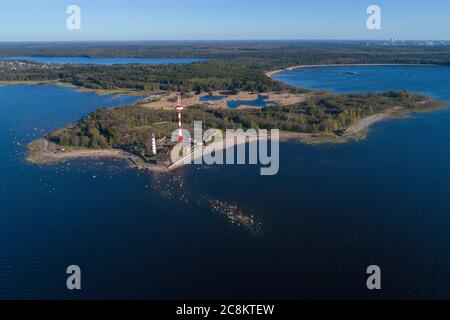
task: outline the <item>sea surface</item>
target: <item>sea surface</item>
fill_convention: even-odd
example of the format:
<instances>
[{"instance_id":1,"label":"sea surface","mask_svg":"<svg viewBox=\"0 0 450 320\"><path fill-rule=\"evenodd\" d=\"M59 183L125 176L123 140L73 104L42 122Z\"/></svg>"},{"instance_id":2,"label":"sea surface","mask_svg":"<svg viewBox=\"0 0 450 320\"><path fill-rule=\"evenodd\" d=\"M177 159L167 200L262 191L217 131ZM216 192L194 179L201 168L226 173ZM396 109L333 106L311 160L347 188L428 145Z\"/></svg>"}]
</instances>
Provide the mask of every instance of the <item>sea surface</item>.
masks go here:
<instances>
[{"instance_id":1,"label":"sea surface","mask_svg":"<svg viewBox=\"0 0 450 320\"><path fill-rule=\"evenodd\" d=\"M283 298L368 298L407 299L450 298L450 110L446 109L377 123L371 129L367 140L340 145L311 146L293 142L281 144L279 175L269 177L260 176L258 166L193 166L179 170L173 175L147 174L127 168L123 162L112 160L80 160L54 166L34 166L24 162L25 144L49 131L76 120L98 107L119 105L132 102L134 98L103 96L52 86L3 86L0 92L0 299L170 298L183 299L208 298ZM356 67L348 69L355 74L342 74L343 69L337 68L307 70L308 76L318 83L332 77L327 73L346 79L345 84L335 81L322 89L343 92L365 91L366 86L372 89L413 89L449 101L450 68L441 67ZM227 217L211 209L210 199L234 204L246 214L251 215L262 225L256 231L231 223ZM366 267L379 264L382 271L382 290L374 293L366 289ZM82 270L82 290L74 292L66 290L66 267L78 264ZM298 84L304 81L304 73L296 71L292 74L279 74L286 82Z\"/></svg>"},{"instance_id":2,"label":"sea surface","mask_svg":"<svg viewBox=\"0 0 450 320\"><path fill-rule=\"evenodd\" d=\"M103 65L126 64L148 64L152 65L169 64L182 64L206 61L206 59L196 58L119 58L75 57L47 57L25 56L16 56L14 57L7 57L2 59L13 60L20 60L29 61L48 64L86 64Z\"/></svg>"},{"instance_id":3,"label":"sea surface","mask_svg":"<svg viewBox=\"0 0 450 320\"><path fill-rule=\"evenodd\" d=\"M381 91L400 90L408 90L426 94L445 101L450 100L450 66L399 66L362 66L354 67L350 66L334 67L302 68L287 72L276 73L273 78L280 81L296 86L318 90L323 90L338 93L357 93L361 92L365 93Z\"/></svg>"}]
</instances>

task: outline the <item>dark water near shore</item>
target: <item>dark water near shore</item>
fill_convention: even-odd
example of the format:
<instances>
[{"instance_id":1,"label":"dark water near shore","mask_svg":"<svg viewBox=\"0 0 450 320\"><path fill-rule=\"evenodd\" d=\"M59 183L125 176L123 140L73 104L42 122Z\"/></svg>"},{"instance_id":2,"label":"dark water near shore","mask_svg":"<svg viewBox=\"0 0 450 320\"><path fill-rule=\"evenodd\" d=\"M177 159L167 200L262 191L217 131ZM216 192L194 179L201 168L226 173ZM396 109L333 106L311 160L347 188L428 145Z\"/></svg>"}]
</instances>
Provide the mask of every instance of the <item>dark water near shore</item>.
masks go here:
<instances>
[{"instance_id":1,"label":"dark water near shore","mask_svg":"<svg viewBox=\"0 0 450 320\"><path fill-rule=\"evenodd\" d=\"M22 56L16 57L8 57L7 60L22 60L42 63L51 64L88 64L103 65L126 64L149 64L153 65L166 64L182 64L205 61L207 59L195 58L101 58L93 57L95 58L85 57L44 57Z\"/></svg>"},{"instance_id":2,"label":"dark water near shore","mask_svg":"<svg viewBox=\"0 0 450 320\"><path fill-rule=\"evenodd\" d=\"M342 145L309 146L296 143L282 143L279 176L259 177L259 168L252 166L189 167L177 172L175 176L144 174L125 167L122 162L113 160L77 161L50 167L31 166L23 162L24 144L50 130L75 120L96 108L129 102L121 98L76 92L71 89L43 86L0 87L0 298L254 298L450 298L450 202L448 198L450 187L450 110L444 110L376 123L371 130L368 140ZM397 77L398 84L416 78L411 86L447 100L449 68L427 72L420 68L412 68L402 77ZM210 209L207 199L236 202L242 210L255 216L263 225L260 233L252 233L231 223ZM80 293L65 290L66 266L79 264L83 273L83 289ZM383 292L367 292L365 269L372 264L380 264L383 274ZM347 81L347 90L362 86L361 81L371 82L371 77L354 76L354 81Z\"/></svg>"}]
</instances>

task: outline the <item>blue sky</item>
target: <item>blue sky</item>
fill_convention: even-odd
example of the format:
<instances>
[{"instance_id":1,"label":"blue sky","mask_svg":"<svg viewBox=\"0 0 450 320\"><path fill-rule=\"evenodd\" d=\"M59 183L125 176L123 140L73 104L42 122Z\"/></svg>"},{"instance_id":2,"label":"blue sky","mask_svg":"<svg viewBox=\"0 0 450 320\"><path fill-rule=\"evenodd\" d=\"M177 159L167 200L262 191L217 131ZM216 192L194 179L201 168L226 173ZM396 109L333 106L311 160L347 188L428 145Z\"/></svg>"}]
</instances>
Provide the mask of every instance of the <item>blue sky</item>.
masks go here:
<instances>
[{"instance_id":1,"label":"blue sky","mask_svg":"<svg viewBox=\"0 0 450 320\"><path fill-rule=\"evenodd\" d=\"M426 1L412 0L242 0L64 0L0 0L0 41L62 41L85 40L210 40L251 39L388 39L394 37L399 39L412 40L417 39L450 40L450 0L430 0ZM382 10L382 30L369 31L366 27L367 14L365 9L372 4L378 4ZM67 14L65 9L72 4L78 5L82 10L81 30L69 31L66 27Z\"/></svg>"}]
</instances>

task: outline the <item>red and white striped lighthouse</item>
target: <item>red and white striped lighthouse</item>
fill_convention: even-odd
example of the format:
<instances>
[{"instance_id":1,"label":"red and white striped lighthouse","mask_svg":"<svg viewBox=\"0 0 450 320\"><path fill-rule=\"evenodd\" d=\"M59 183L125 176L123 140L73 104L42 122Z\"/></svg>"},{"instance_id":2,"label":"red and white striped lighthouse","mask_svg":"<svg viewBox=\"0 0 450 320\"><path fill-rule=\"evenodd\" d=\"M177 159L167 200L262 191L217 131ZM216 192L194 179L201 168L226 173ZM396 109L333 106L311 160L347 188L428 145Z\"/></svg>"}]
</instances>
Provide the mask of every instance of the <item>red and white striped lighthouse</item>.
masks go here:
<instances>
[{"instance_id":1,"label":"red and white striped lighthouse","mask_svg":"<svg viewBox=\"0 0 450 320\"><path fill-rule=\"evenodd\" d=\"M182 124L182 112L184 109L182 105L181 97L180 93L178 96L178 100L177 104L176 109L178 116L178 125L179 137L179 141L181 142L183 141Z\"/></svg>"}]
</instances>

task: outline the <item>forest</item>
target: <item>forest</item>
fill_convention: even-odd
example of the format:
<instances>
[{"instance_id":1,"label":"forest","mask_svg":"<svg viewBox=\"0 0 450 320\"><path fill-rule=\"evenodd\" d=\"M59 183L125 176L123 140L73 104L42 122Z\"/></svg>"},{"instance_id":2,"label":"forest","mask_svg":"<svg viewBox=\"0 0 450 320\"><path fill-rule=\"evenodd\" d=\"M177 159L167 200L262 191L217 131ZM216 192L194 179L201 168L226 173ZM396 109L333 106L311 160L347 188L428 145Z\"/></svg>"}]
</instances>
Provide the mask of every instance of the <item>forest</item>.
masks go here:
<instances>
[{"instance_id":1,"label":"forest","mask_svg":"<svg viewBox=\"0 0 450 320\"><path fill-rule=\"evenodd\" d=\"M205 128L228 129L276 129L289 132L318 133L338 133L362 118L397 106L402 106L407 110L418 110L434 107L436 103L426 97L405 92L389 92L366 95L362 94L339 95L328 93L317 93L305 102L289 106L269 106L261 108L237 109L216 109L202 105L191 107L185 111L184 118L187 128L193 127L193 121L203 121ZM140 154L148 153L151 149L150 138L153 133L159 138L170 137L171 132L176 128L175 117L172 110L149 109L137 104L111 109L101 109L92 113L87 117L76 123L50 133L46 138L55 144L66 147L89 148L117 148Z\"/></svg>"},{"instance_id":2,"label":"forest","mask_svg":"<svg viewBox=\"0 0 450 320\"><path fill-rule=\"evenodd\" d=\"M184 122L190 127L194 120L202 120L207 128L228 129L234 128L277 129L288 132L317 133L333 133L338 134L362 118L400 105L407 111L431 108L438 104L426 97L405 92L395 92L364 94L334 94L323 92L314 92L277 82L266 76L265 72L295 65L377 63L430 64L450 65L450 49L448 45L428 46L407 43L396 46L370 42L262 42L243 41L239 42L192 42L135 43L11 44L0 44L0 56L77 56L100 57L190 57L207 58L204 62L185 64L152 65L134 64L105 66L99 65L55 65L27 64L22 68L0 67L0 81L55 81L92 89L121 89L134 90L144 95L164 91L172 92L177 91L190 94L216 91L287 92L308 92L306 101L294 105L244 109L216 109L203 105L189 106L184 115ZM101 109L76 123L48 134L47 139L61 146L88 148L118 148L142 155L149 151L150 135L154 133L158 138L167 137L176 126L172 110L149 109L137 104L113 109Z\"/></svg>"},{"instance_id":3,"label":"forest","mask_svg":"<svg viewBox=\"0 0 450 320\"><path fill-rule=\"evenodd\" d=\"M162 65L116 65L108 66L64 65L43 70L37 66L23 70L5 70L0 73L0 81L44 81L51 80L71 84L90 89L101 89L106 90L123 89L134 90L148 93L161 91L202 92L209 92L217 90L235 90L256 91L260 92L285 90L289 87L265 77L263 70L241 61L232 62L218 61L208 61L208 62L180 65L176 64Z\"/></svg>"},{"instance_id":4,"label":"forest","mask_svg":"<svg viewBox=\"0 0 450 320\"><path fill-rule=\"evenodd\" d=\"M115 90L120 89L135 90L147 93L159 91L206 92L217 90L240 90L260 92L290 90L294 91L299 89L282 84L266 77L264 72L296 65L321 64L377 63L450 64L450 46L438 46L432 47L413 45L389 46L372 43L348 43L344 44L323 42L316 43L312 42L231 42L229 43L151 43L120 43L54 44L0 45L0 56L24 56L28 55L47 56L129 57L196 57L209 59L205 62L180 65L173 64L165 65L115 65L111 66L89 65L57 65L43 70L38 64L22 70L0 70L0 81L57 81L91 89Z\"/></svg>"}]
</instances>

